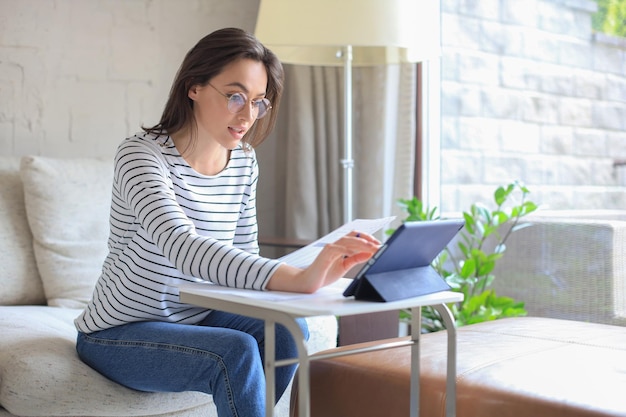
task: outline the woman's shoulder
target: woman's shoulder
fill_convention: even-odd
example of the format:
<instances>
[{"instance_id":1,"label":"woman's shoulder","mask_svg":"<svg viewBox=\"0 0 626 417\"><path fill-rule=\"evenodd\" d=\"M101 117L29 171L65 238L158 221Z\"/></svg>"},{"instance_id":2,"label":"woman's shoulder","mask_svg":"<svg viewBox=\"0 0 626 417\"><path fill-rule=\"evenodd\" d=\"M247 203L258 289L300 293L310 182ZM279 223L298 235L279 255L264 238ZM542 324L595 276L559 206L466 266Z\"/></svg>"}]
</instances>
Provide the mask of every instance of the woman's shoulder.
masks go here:
<instances>
[{"instance_id":1,"label":"woman's shoulder","mask_svg":"<svg viewBox=\"0 0 626 417\"><path fill-rule=\"evenodd\" d=\"M235 166L255 166L257 163L257 159L255 151L252 147L245 147L241 144L240 144L231 151L231 162L233 162Z\"/></svg>"},{"instance_id":2,"label":"woman's shoulder","mask_svg":"<svg viewBox=\"0 0 626 417\"><path fill-rule=\"evenodd\" d=\"M159 135L147 132L138 132L133 135L125 138L120 144L119 147L136 147L155 150L165 149L171 146L174 146L169 136L167 135Z\"/></svg>"},{"instance_id":3,"label":"woman's shoulder","mask_svg":"<svg viewBox=\"0 0 626 417\"><path fill-rule=\"evenodd\" d=\"M148 164L153 166L167 169L168 165L166 155L170 152L168 146L174 146L168 136L160 136L145 132L139 132L122 140L117 149L116 156L117 165L123 162L125 165Z\"/></svg>"},{"instance_id":4,"label":"woman's shoulder","mask_svg":"<svg viewBox=\"0 0 626 417\"><path fill-rule=\"evenodd\" d=\"M130 153L137 155L140 154L147 156L155 157L161 160L165 159L167 155L172 154L172 148L176 148L168 135L158 135L146 132L139 132L122 140L118 147L117 151L118 157Z\"/></svg>"}]
</instances>

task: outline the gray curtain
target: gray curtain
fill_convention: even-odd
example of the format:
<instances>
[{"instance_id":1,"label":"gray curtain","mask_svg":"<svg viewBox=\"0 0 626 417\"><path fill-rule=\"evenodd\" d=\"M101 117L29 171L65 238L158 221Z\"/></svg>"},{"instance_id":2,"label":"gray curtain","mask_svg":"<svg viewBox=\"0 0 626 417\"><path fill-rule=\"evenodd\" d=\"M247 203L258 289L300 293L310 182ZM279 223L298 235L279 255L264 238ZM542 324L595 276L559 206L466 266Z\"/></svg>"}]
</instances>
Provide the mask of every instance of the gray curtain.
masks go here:
<instances>
[{"instance_id":1,"label":"gray curtain","mask_svg":"<svg viewBox=\"0 0 626 417\"><path fill-rule=\"evenodd\" d=\"M271 137L257 149L261 173L257 203L261 236L275 236L305 239L315 239L342 225L343 168L339 162L343 157L343 68L285 65L286 77L285 91L276 128ZM354 172L354 218L372 218L393 215L403 216L396 207L397 199L412 197L415 146L416 82L416 66L412 64L353 68L353 134L355 167Z\"/></svg>"}]
</instances>

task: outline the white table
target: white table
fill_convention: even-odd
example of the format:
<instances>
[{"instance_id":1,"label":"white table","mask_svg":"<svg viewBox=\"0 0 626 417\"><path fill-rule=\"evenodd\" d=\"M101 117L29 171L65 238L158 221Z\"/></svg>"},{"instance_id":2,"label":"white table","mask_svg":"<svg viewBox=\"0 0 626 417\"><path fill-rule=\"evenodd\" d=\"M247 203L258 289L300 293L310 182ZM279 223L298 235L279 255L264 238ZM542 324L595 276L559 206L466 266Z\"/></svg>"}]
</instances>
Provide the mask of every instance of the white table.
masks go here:
<instances>
[{"instance_id":1,"label":"white table","mask_svg":"<svg viewBox=\"0 0 626 417\"><path fill-rule=\"evenodd\" d=\"M342 279L336 283L321 289L314 294L303 294L232 289L204 283L187 284L180 286L180 298L182 302L262 319L265 321L266 416L273 416L275 393L275 367L298 363L299 368L298 377L299 417L310 417L309 378L309 365L311 360L334 357L343 355L410 345L411 349L411 417L419 417L419 341L422 306L433 306L441 315L447 330L448 338L447 355L446 417L454 417L456 413L456 333L453 316L445 304L460 301L464 298L460 293L446 291L392 302L366 302L344 297L342 292L352 280ZM349 349L338 352L308 355L304 335L294 319L327 315L344 316L389 311L399 309L412 309L412 332L410 340L379 344L366 349ZM276 361L275 356L275 323L282 324L291 332L298 348L298 358Z\"/></svg>"}]
</instances>

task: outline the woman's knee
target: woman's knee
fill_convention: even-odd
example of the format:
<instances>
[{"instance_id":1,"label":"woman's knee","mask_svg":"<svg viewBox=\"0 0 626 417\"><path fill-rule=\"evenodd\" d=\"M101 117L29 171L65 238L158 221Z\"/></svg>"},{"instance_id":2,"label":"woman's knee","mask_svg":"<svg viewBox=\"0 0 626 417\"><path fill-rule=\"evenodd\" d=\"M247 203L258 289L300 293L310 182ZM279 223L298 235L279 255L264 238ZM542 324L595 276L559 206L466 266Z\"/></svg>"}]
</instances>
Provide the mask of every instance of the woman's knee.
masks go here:
<instances>
[{"instance_id":1,"label":"woman's knee","mask_svg":"<svg viewBox=\"0 0 626 417\"><path fill-rule=\"evenodd\" d=\"M280 324L276 326L276 337L277 355L282 358L290 358L298 356L298 351L297 344L294 339L294 335L285 327ZM309 332L307 323L305 319L297 319L297 323L301 330L304 341L308 341L309 337Z\"/></svg>"},{"instance_id":2,"label":"woman's knee","mask_svg":"<svg viewBox=\"0 0 626 417\"><path fill-rule=\"evenodd\" d=\"M259 346L255 337L249 334L243 332L233 331L229 336L229 340L225 343L228 347L227 353L225 353L225 357L241 358L241 360L247 362L259 360Z\"/></svg>"},{"instance_id":3,"label":"woman's knee","mask_svg":"<svg viewBox=\"0 0 626 417\"><path fill-rule=\"evenodd\" d=\"M302 331L304 336L305 340L308 341L310 336L308 326L306 319L302 318L298 318L300 319L296 319L296 320Z\"/></svg>"}]
</instances>

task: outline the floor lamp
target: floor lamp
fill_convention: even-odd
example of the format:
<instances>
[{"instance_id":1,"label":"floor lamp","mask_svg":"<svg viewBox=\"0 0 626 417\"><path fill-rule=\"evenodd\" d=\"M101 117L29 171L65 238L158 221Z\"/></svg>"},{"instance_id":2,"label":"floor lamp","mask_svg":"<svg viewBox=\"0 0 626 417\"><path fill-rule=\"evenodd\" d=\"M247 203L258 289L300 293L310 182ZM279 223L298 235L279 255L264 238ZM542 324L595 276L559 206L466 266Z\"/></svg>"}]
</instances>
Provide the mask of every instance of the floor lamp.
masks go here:
<instances>
[{"instance_id":1,"label":"floor lamp","mask_svg":"<svg viewBox=\"0 0 626 417\"><path fill-rule=\"evenodd\" d=\"M255 35L285 63L293 64L323 66L344 66L344 155L340 161L344 174L343 216L345 223L353 219L353 170L354 166L352 136L352 67L380 65L407 62L418 62L440 54L438 25L439 19L439 0L261 0L256 26Z\"/></svg>"}]
</instances>

